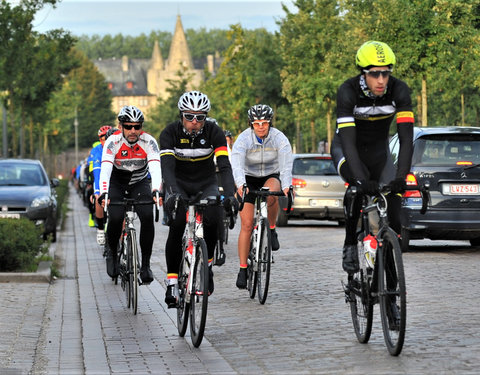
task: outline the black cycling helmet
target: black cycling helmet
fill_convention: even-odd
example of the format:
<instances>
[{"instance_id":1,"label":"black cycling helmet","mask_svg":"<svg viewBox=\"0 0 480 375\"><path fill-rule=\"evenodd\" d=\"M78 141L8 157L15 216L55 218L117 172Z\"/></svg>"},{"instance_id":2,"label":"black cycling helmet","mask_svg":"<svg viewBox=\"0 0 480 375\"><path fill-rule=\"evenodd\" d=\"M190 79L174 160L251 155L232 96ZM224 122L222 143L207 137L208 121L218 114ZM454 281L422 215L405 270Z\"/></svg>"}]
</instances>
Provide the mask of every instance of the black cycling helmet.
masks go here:
<instances>
[{"instance_id":1,"label":"black cycling helmet","mask_svg":"<svg viewBox=\"0 0 480 375\"><path fill-rule=\"evenodd\" d=\"M106 139L107 139L113 134L120 129L114 128L113 127L109 129L106 134Z\"/></svg>"},{"instance_id":2,"label":"black cycling helmet","mask_svg":"<svg viewBox=\"0 0 480 375\"><path fill-rule=\"evenodd\" d=\"M130 106L124 106L120 111L118 115L118 120L122 123L126 122L137 123L143 123L144 121L144 116L141 110L136 107L132 105Z\"/></svg>"},{"instance_id":3,"label":"black cycling helmet","mask_svg":"<svg viewBox=\"0 0 480 375\"><path fill-rule=\"evenodd\" d=\"M232 138L232 134L231 131L227 130L224 131L225 137L229 137Z\"/></svg>"},{"instance_id":4,"label":"black cycling helmet","mask_svg":"<svg viewBox=\"0 0 480 375\"><path fill-rule=\"evenodd\" d=\"M267 120L271 123L272 118L274 113L272 108L270 106L262 104L259 104L252 106L248 111L249 124L252 125L253 122L257 120Z\"/></svg>"}]
</instances>

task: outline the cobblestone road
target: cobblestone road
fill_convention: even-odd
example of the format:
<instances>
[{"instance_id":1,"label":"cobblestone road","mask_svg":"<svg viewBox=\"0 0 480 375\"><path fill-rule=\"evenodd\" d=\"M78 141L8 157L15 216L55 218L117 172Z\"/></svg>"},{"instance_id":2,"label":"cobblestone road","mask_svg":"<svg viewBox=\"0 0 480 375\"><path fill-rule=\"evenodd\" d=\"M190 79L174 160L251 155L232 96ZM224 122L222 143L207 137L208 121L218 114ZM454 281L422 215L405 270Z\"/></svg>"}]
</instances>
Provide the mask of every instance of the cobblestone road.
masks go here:
<instances>
[{"instance_id":1,"label":"cobblestone road","mask_svg":"<svg viewBox=\"0 0 480 375\"><path fill-rule=\"evenodd\" d=\"M344 230L333 223L309 222L293 222L287 227L278 229L281 248L275 255L269 295L265 306L235 287L238 264L236 252L237 227L230 234L226 265L215 268L215 293L210 297L205 339L199 349L193 348L188 337L178 338L175 311L166 308L163 302L164 294L165 263L163 250L167 229L158 222L152 266L157 281L140 289L138 315L134 316L126 307L124 292L107 277L101 250L95 242L95 231L85 226L87 212L76 196L72 196L70 216L57 244L57 255L62 259L64 276L51 284L0 283L0 374L9 374L277 374L476 374L480 365L480 291L478 287L480 263L480 248L472 248L465 242L412 241L414 251L404 254L408 295L407 332L403 353L398 357L391 357L384 346L378 307L375 312L372 336L368 344L359 344L356 340L341 288L342 272L340 258Z\"/></svg>"}]
</instances>

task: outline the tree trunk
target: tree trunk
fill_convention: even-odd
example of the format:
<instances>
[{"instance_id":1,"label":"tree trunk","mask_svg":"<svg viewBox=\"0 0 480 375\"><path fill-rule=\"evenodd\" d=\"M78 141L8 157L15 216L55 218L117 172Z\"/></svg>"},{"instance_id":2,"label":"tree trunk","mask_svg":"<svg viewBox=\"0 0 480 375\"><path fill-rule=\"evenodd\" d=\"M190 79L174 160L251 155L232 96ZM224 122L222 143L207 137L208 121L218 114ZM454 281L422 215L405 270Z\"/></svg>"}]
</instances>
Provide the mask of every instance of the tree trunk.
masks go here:
<instances>
[{"instance_id":1,"label":"tree trunk","mask_svg":"<svg viewBox=\"0 0 480 375\"><path fill-rule=\"evenodd\" d=\"M15 125L15 116L14 105L12 100L10 100L10 104L9 108L10 112L10 124L11 128L12 148L12 155L14 158L18 156L18 146L17 133ZM12 92L11 90L10 93Z\"/></svg>"},{"instance_id":2,"label":"tree trunk","mask_svg":"<svg viewBox=\"0 0 480 375\"><path fill-rule=\"evenodd\" d=\"M315 126L315 120L313 119L311 119L310 124L311 137L311 141L310 152L315 152L316 148L316 143Z\"/></svg>"},{"instance_id":3,"label":"tree trunk","mask_svg":"<svg viewBox=\"0 0 480 375\"><path fill-rule=\"evenodd\" d=\"M295 144L296 149L295 151L296 153L300 153L302 149L301 144L301 138L300 121L298 120L297 119L295 124L296 128L296 146Z\"/></svg>"},{"instance_id":4,"label":"tree trunk","mask_svg":"<svg viewBox=\"0 0 480 375\"><path fill-rule=\"evenodd\" d=\"M35 158L34 151L34 138L33 131L34 133L33 121L32 116L30 116L29 121L29 154L30 158Z\"/></svg>"},{"instance_id":5,"label":"tree trunk","mask_svg":"<svg viewBox=\"0 0 480 375\"><path fill-rule=\"evenodd\" d=\"M461 126L465 126L465 104L464 95L462 92L461 97Z\"/></svg>"},{"instance_id":6,"label":"tree trunk","mask_svg":"<svg viewBox=\"0 0 480 375\"><path fill-rule=\"evenodd\" d=\"M422 126L424 127L428 126L428 122L427 115L428 111L427 104L427 87L426 76L423 76L422 79Z\"/></svg>"},{"instance_id":7,"label":"tree trunk","mask_svg":"<svg viewBox=\"0 0 480 375\"><path fill-rule=\"evenodd\" d=\"M423 126L422 123L422 107L421 96L419 93L417 96L417 123L419 127Z\"/></svg>"}]
</instances>

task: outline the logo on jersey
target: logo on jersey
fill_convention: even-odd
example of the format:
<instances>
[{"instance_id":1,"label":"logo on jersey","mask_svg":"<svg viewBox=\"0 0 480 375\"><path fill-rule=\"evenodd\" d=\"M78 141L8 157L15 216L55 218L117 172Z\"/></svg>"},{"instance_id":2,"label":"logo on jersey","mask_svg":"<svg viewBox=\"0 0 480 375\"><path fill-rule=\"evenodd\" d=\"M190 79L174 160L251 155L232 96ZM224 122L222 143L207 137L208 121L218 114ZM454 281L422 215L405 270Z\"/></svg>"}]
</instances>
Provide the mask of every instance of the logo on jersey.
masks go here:
<instances>
[{"instance_id":1,"label":"logo on jersey","mask_svg":"<svg viewBox=\"0 0 480 375\"><path fill-rule=\"evenodd\" d=\"M186 139L182 138L181 140L180 138L180 143L188 143L186 144L190 143L189 139Z\"/></svg>"},{"instance_id":2,"label":"logo on jersey","mask_svg":"<svg viewBox=\"0 0 480 375\"><path fill-rule=\"evenodd\" d=\"M200 142L200 144L204 145L205 143L206 145L206 140L205 139L201 139Z\"/></svg>"},{"instance_id":3,"label":"logo on jersey","mask_svg":"<svg viewBox=\"0 0 480 375\"><path fill-rule=\"evenodd\" d=\"M126 150L121 150L121 156L123 157L127 157L128 155L128 151Z\"/></svg>"}]
</instances>

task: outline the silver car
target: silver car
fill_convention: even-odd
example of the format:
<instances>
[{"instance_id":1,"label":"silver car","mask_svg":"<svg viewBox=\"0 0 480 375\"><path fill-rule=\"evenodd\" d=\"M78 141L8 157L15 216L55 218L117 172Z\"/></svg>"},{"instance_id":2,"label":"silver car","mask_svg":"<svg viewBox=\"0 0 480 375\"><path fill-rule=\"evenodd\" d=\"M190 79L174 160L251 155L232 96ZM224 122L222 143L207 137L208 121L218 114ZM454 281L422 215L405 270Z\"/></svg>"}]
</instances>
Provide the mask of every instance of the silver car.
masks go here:
<instances>
[{"instance_id":1,"label":"silver car","mask_svg":"<svg viewBox=\"0 0 480 375\"><path fill-rule=\"evenodd\" d=\"M292 211L287 216L286 211L286 198L280 198L280 208L277 223L278 226L284 226L288 224L288 220L293 219L305 219L328 220L338 221L339 225L343 225L345 221L343 205L343 199L346 189L345 183L337 173L330 155L326 154L294 154L292 173L295 196Z\"/></svg>"}]
</instances>

